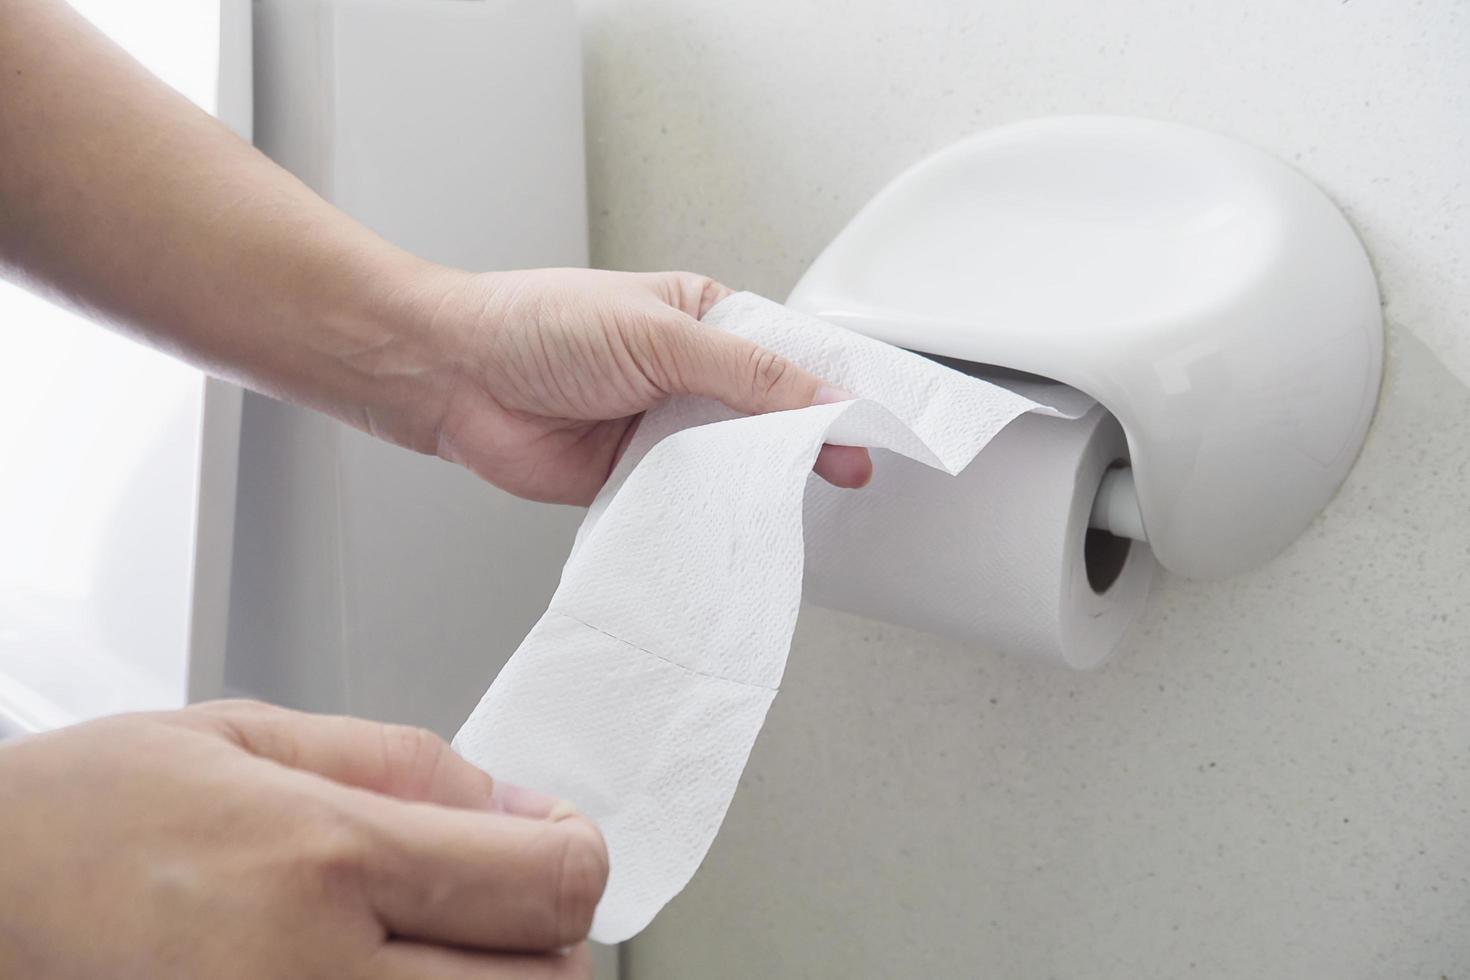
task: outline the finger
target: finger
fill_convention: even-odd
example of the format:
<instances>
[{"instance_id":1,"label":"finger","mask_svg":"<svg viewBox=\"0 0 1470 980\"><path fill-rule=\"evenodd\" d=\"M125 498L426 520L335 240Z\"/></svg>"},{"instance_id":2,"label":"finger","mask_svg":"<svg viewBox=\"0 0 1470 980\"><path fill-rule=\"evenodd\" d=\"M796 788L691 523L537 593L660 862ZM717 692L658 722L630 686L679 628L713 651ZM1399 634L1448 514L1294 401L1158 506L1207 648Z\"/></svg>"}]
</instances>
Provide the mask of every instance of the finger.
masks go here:
<instances>
[{"instance_id":1,"label":"finger","mask_svg":"<svg viewBox=\"0 0 1470 980\"><path fill-rule=\"evenodd\" d=\"M865 487L871 482L874 473L871 457L867 449L860 447L833 445L825 445L820 451L813 468L816 474L835 486L846 489L857 489Z\"/></svg>"},{"instance_id":2,"label":"finger","mask_svg":"<svg viewBox=\"0 0 1470 980\"><path fill-rule=\"evenodd\" d=\"M873 465L869 451L862 447L828 445L823 446L813 466L813 472L838 488L857 489L867 486L873 478ZM815 401L819 404L849 400L854 396L840 389L825 387L818 392Z\"/></svg>"},{"instance_id":3,"label":"finger","mask_svg":"<svg viewBox=\"0 0 1470 980\"><path fill-rule=\"evenodd\" d=\"M852 395L828 384L784 358L731 334L698 326L700 336L687 346L693 349L690 370L677 372L687 393L716 398L731 407L750 414L793 409L851 399ZM828 446L819 453L814 469L817 474L839 488L861 488L871 480L873 472L870 453L863 447Z\"/></svg>"},{"instance_id":4,"label":"finger","mask_svg":"<svg viewBox=\"0 0 1470 980\"><path fill-rule=\"evenodd\" d=\"M701 319L709 309L721 300L732 294L732 290L707 276L686 272L664 272L646 274L646 280L655 293L662 301L695 319Z\"/></svg>"},{"instance_id":5,"label":"finger","mask_svg":"<svg viewBox=\"0 0 1470 980\"><path fill-rule=\"evenodd\" d=\"M705 327L694 319L731 291L706 277L685 273L660 273L647 277L659 297L685 314L684 319L662 324L645 336L650 350L639 351L646 363L660 366L659 374L668 392L712 397L746 414L795 409L853 397L833 387L788 360L749 341L726 332ZM820 452L813 471L837 487L862 488L872 479L871 457L865 448L827 446ZM614 462L625 447L626 442L618 448Z\"/></svg>"},{"instance_id":6,"label":"finger","mask_svg":"<svg viewBox=\"0 0 1470 980\"><path fill-rule=\"evenodd\" d=\"M797 409L833 399L836 390L789 360L740 336L707 326L687 317L673 321L650 337L650 342L666 348L659 352L669 365L665 373L671 393L714 398L747 415Z\"/></svg>"},{"instance_id":7,"label":"finger","mask_svg":"<svg viewBox=\"0 0 1470 980\"><path fill-rule=\"evenodd\" d=\"M391 939L380 949L372 975L381 980L523 980L584 980L593 976L593 967L589 951L583 943L567 951L533 955L481 953Z\"/></svg>"},{"instance_id":8,"label":"finger","mask_svg":"<svg viewBox=\"0 0 1470 980\"><path fill-rule=\"evenodd\" d=\"M545 821L393 801L360 793L353 810L363 819L369 843L361 858L361 875L365 896L385 929L395 937L479 949L539 952L566 947L586 938L609 871L606 847L596 827L587 818L567 812Z\"/></svg>"},{"instance_id":9,"label":"finger","mask_svg":"<svg viewBox=\"0 0 1470 980\"><path fill-rule=\"evenodd\" d=\"M750 414L791 409L851 399L853 395L828 385L795 364L744 339L721 331L688 324L679 327L685 333L672 344L676 352L685 352L671 375L681 393L714 397L733 408ZM869 451L861 447L824 446L813 470L837 487L861 488L871 480L873 471Z\"/></svg>"},{"instance_id":10,"label":"finger","mask_svg":"<svg viewBox=\"0 0 1470 980\"><path fill-rule=\"evenodd\" d=\"M253 701L221 701L198 706L194 710L216 719L236 742L251 753L297 769L312 772L344 784L411 801L431 802L446 806L497 810L537 818L547 817L560 802L552 797L508 784L497 784L492 778L456 754L441 738L426 729L373 722L349 717L308 714Z\"/></svg>"}]
</instances>

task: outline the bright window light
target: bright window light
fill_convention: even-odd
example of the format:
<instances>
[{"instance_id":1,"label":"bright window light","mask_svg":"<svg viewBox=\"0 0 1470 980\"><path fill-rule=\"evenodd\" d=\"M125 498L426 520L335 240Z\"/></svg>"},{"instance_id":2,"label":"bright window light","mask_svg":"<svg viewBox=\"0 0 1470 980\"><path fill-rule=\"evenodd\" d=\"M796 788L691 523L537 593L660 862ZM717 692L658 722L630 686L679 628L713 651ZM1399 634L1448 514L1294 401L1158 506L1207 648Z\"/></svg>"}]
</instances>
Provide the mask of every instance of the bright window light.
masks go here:
<instances>
[{"instance_id":1,"label":"bright window light","mask_svg":"<svg viewBox=\"0 0 1470 980\"><path fill-rule=\"evenodd\" d=\"M115 710L182 704L184 699L202 382L201 374L5 283L0 283L0 714L39 727ZM162 78L209 112L215 109L220 6L204 0L73 0L74 6Z\"/></svg>"}]
</instances>

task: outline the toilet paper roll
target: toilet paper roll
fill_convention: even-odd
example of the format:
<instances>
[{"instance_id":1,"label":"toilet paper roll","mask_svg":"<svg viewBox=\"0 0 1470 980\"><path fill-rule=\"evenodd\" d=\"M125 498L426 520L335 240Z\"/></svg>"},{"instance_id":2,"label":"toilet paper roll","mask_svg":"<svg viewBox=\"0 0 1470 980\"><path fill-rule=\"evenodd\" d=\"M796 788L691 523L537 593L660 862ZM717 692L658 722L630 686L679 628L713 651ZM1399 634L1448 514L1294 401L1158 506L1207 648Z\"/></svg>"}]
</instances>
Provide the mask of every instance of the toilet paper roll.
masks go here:
<instances>
[{"instance_id":1,"label":"toilet paper roll","mask_svg":"<svg viewBox=\"0 0 1470 980\"><path fill-rule=\"evenodd\" d=\"M1070 542L1091 501L1075 502L1087 466L1105 465L1114 448L1089 400L1068 389L1011 391L747 294L735 294L709 312L706 323L750 338L858 396L858 400L743 418L709 399L673 398L649 412L585 519L551 604L465 723L453 744L463 756L501 778L563 796L599 823L607 843L612 871L591 937L614 943L635 935L690 879L713 841L782 676L800 603L804 561L803 511L812 465L824 442L876 447L885 489L850 492L852 497L916 494L901 520L879 509L868 522L821 487L814 515L834 549L813 541L826 597L917 622L1039 652L1084 658L1088 647L1070 588ZM1083 421L1045 436L1046 450L1028 458L1029 437L1016 436L1018 456L989 470L970 492L1006 496L1007 471L1036 509L1009 503L997 512L946 485L943 527L923 514L928 490L891 464L897 456L952 481L1005 427L1031 415ZM1016 592L997 591L1014 572L1034 601L1026 609L980 613L972 607L1015 602ZM937 594L910 614L902 606L940 588L972 611L944 613ZM866 576L827 574L846 562L869 567ZM907 600L883 599L884 580L905 591ZM1100 602L1099 628L1110 635L1114 624ZM1011 631L996 639L979 636L989 625ZM939 572L925 570L926 549ZM1104 599L1124 598L1115 585ZM1043 583L1049 562L1056 580Z\"/></svg>"},{"instance_id":2,"label":"toilet paper roll","mask_svg":"<svg viewBox=\"0 0 1470 980\"><path fill-rule=\"evenodd\" d=\"M804 597L807 602L957 638L989 650L1041 658L1076 668L1092 667L1111 654L1145 602L1154 562L1146 545L1088 529L1094 495L1107 468L1128 458L1121 425L1098 405L1078 420L1025 414L1006 427L967 468L954 478L891 452L874 451L874 482L862 493L844 492L814 478L808 486L805 511L806 569Z\"/></svg>"}]
</instances>

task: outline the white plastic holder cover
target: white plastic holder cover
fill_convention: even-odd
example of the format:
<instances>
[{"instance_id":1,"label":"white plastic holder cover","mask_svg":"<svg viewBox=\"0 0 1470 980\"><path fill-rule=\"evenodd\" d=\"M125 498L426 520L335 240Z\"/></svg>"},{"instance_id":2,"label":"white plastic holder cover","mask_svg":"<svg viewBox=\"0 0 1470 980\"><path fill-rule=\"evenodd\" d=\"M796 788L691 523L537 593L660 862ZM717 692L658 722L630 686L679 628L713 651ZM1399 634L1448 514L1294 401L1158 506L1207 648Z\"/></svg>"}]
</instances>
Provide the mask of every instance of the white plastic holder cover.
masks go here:
<instances>
[{"instance_id":1,"label":"white plastic holder cover","mask_svg":"<svg viewBox=\"0 0 1470 980\"><path fill-rule=\"evenodd\" d=\"M994 129L948 147L903 172L862 209L816 260L787 301L796 309L909 349L1042 375L1079 388L1113 411L1126 431L1143 532L1161 565L1183 576L1210 578L1239 572L1269 560L1303 531L1345 478L1365 438L1381 380L1382 324L1377 286L1367 256L1343 215L1309 180L1269 154L1233 139L1181 125L1141 119L1099 116L1047 118Z\"/></svg>"}]
</instances>

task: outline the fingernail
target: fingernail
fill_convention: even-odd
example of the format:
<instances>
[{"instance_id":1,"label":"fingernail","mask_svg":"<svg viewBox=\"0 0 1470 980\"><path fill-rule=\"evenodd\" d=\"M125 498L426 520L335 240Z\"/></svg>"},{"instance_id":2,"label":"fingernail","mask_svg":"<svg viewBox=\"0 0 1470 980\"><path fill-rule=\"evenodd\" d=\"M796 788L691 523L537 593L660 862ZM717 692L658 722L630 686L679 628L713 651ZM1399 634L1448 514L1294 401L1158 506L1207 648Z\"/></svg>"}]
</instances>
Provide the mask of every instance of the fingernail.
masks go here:
<instances>
[{"instance_id":1,"label":"fingernail","mask_svg":"<svg viewBox=\"0 0 1470 980\"><path fill-rule=\"evenodd\" d=\"M812 402L813 406L854 400L857 396L841 388L829 385L823 385L817 391Z\"/></svg>"},{"instance_id":2,"label":"fingernail","mask_svg":"<svg viewBox=\"0 0 1470 980\"><path fill-rule=\"evenodd\" d=\"M545 793L496 779L490 798L495 808L508 814L539 819L544 819L561 810L570 808L570 803Z\"/></svg>"}]
</instances>

